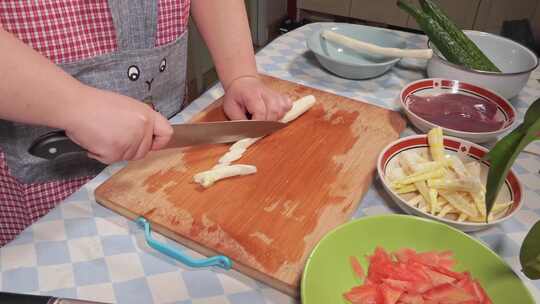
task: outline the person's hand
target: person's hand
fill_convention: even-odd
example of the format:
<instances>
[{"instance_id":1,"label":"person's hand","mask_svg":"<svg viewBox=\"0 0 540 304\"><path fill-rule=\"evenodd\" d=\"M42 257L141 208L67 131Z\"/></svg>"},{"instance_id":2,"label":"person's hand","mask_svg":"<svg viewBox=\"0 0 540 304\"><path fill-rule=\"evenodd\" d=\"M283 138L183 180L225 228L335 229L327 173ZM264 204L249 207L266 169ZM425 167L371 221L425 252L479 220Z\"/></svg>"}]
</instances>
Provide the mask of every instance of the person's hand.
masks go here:
<instances>
[{"instance_id":1,"label":"person's hand","mask_svg":"<svg viewBox=\"0 0 540 304\"><path fill-rule=\"evenodd\" d=\"M122 160L135 160L143 158L150 150L160 149L168 143L173 132L171 125L163 116L146 105L129 97L118 94L89 87L81 88L80 100L76 109L66 109L68 117L65 128L67 135L75 142L87 150L90 157L107 164Z\"/></svg>"},{"instance_id":2,"label":"person's hand","mask_svg":"<svg viewBox=\"0 0 540 304\"><path fill-rule=\"evenodd\" d=\"M247 119L246 113L250 114L252 119L257 120L279 120L291 108L292 104L290 98L267 87L259 78L251 77L242 77L235 80L230 84L225 93L223 106L226 115L232 120L243 120Z\"/></svg>"}]
</instances>

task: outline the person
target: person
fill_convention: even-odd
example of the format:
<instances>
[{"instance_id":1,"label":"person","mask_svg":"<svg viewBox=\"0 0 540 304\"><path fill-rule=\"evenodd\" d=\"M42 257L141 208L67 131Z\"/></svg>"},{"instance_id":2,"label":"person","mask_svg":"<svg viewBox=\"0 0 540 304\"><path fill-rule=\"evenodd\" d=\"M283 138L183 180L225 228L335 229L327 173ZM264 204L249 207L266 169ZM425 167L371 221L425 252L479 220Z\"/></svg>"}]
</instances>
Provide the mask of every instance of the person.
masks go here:
<instances>
[{"instance_id":1,"label":"person","mask_svg":"<svg viewBox=\"0 0 540 304\"><path fill-rule=\"evenodd\" d=\"M168 120L185 106L186 79L187 25L190 11L210 51L218 74L225 91L223 108L229 119L246 119L277 120L291 108L291 102L286 96L267 88L258 77L244 1L186 0L76 0L65 1L2 0L0 4L0 65L3 75L0 84L0 246L11 240L26 227L76 190L111 162L141 159L150 151L164 147L173 133ZM70 138L88 151L88 155L80 154L66 155L53 160L44 160L28 153L28 149L35 139L52 130L64 130Z\"/></svg>"}]
</instances>

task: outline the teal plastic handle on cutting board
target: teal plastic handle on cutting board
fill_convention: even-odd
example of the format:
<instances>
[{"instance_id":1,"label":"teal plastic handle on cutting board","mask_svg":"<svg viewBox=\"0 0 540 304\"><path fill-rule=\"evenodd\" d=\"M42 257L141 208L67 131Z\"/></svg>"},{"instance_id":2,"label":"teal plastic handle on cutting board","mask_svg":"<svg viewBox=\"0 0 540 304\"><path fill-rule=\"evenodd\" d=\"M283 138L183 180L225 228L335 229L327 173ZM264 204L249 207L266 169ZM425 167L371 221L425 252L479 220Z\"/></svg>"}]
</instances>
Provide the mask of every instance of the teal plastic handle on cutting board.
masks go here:
<instances>
[{"instance_id":1,"label":"teal plastic handle on cutting board","mask_svg":"<svg viewBox=\"0 0 540 304\"><path fill-rule=\"evenodd\" d=\"M135 221L144 228L145 237L146 241L150 247L190 267L196 268L216 266L227 270L231 269L232 265L232 261L228 257L220 255L208 258L200 259L195 259L168 245L160 242L153 238L151 234L151 229L150 224L144 217L140 217Z\"/></svg>"}]
</instances>

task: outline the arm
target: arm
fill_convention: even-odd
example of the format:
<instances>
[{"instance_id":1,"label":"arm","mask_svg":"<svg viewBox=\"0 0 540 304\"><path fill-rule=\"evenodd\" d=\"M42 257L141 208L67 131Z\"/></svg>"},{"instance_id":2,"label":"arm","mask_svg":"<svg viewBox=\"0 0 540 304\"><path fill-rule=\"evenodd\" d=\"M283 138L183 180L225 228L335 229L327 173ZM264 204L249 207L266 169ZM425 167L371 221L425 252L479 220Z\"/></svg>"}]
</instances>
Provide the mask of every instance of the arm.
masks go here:
<instances>
[{"instance_id":1,"label":"arm","mask_svg":"<svg viewBox=\"0 0 540 304\"><path fill-rule=\"evenodd\" d=\"M225 90L224 108L227 115L233 119L246 119L245 111L251 113L254 119L263 119L276 120L283 116L291 107L291 101L286 97L267 88L257 77L257 71L247 16L245 9L244 1L238 0L217 1L213 0L193 0L192 5L192 14L213 58L220 80Z\"/></svg>"},{"instance_id":2,"label":"arm","mask_svg":"<svg viewBox=\"0 0 540 304\"><path fill-rule=\"evenodd\" d=\"M74 110L78 92L83 89L83 85L71 77L45 58L4 30L0 29L0 66L3 72L3 78L0 84L0 118L25 123L42 125L57 128L64 128L68 121L73 115L72 111Z\"/></svg>"},{"instance_id":3,"label":"arm","mask_svg":"<svg viewBox=\"0 0 540 304\"><path fill-rule=\"evenodd\" d=\"M223 87L228 88L233 80L243 76L257 76L257 71L249 26L247 17L244 5L244 1L236 0L217 1L213 0L194 0L192 3L192 12L194 19L201 34L210 51Z\"/></svg>"},{"instance_id":4,"label":"arm","mask_svg":"<svg viewBox=\"0 0 540 304\"><path fill-rule=\"evenodd\" d=\"M91 156L105 163L110 163L118 160L139 158L145 155L151 147L158 148L167 142L172 132L170 125L163 117L146 106L128 97L96 89L82 84L44 57L0 27L0 67L4 73L0 84L0 119L64 129L70 138L88 150Z\"/></svg>"}]
</instances>

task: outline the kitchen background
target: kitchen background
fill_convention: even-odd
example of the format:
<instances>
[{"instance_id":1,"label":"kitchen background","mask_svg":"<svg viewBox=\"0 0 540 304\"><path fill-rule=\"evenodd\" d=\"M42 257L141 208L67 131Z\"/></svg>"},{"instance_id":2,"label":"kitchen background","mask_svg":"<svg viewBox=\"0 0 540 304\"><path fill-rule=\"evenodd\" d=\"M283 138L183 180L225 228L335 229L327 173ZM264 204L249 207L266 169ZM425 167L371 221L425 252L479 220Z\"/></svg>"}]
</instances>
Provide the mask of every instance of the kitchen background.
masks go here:
<instances>
[{"instance_id":1,"label":"kitchen background","mask_svg":"<svg viewBox=\"0 0 540 304\"><path fill-rule=\"evenodd\" d=\"M353 23L358 23L389 27L410 31L419 31L415 21L395 5L397 0L245 0L255 49L263 47L280 34L303 24L311 22L337 21ZM457 24L464 29L474 29L499 34L521 42L540 54L540 0L436 0ZM209 53L192 20L190 24L189 63L188 71L189 87L189 97L192 101L217 82L217 76Z\"/></svg>"}]
</instances>

